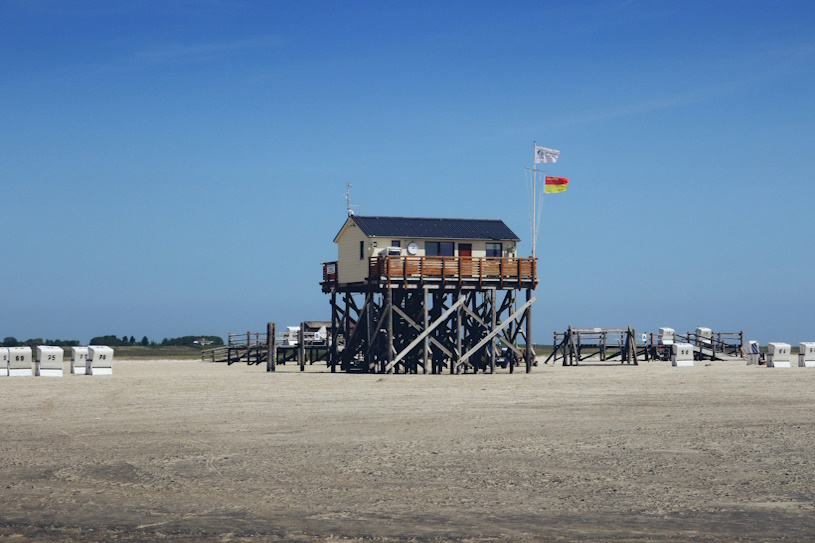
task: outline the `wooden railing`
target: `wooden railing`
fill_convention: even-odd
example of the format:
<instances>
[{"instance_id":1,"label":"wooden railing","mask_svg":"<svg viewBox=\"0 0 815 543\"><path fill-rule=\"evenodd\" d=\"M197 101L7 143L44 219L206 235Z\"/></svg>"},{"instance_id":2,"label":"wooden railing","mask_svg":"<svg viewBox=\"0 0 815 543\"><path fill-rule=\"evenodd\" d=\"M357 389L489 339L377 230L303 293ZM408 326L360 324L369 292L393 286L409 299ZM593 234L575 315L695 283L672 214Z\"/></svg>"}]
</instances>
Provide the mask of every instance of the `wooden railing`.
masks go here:
<instances>
[{"instance_id":1,"label":"wooden railing","mask_svg":"<svg viewBox=\"0 0 815 543\"><path fill-rule=\"evenodd\" d=\"M265 345L266 343L267 334L264 332L247 332L245 333L229 333L227 346Z\"/></svg>"},{"instance_id":2,"label":"wooden railing","mask_svg":"<svg viewBox=\"0 0 815 543\"><path fill-rule=\"evenodd\" d=\"M685 334L679 333L675 334L675 342L684 342L707 349L710 349L713 354L718 353L724 354L735 357L741 357L741 348L744 344L743 337L743 331L730 333L722 332L711 333L711 337L703 337L695 333L689 332Z\"/></svg>"},{"instance_id":3,"label":"wooden railing","mask_svg":"<svg viewBox=\"0 0 815 543\"><path fill-rule=\"evenodd\" d=\"M536 275L536 261L532 258L493 258L386 256L380 256L369 259L369 280L383 280L389 284L414 280L421 282L428 280L480 282L489 281L534 282Z\"/></svg>"},{"instance_id":4,"label":"wooden railing","mask_svg":"<svg viewBox=\"0 0 815 543\"><path fill-rule=\"evenodd\" d=\"M413 276L429 278L453 277L472 278L514 278L531 279L535 277L535 258L484 258L450 257L380 256L371 258L369 262L369 277L375 277L400 278Z\"/></svg>"},{"instance_id":5,"label":"wooden railing","mask_svg":"<svg viewBox=\"0 0 815 543\"><path fill-rule=\"evenodd\" d=\"M493 257L481 258L459 257L395 256L376 256L369 259L368 281L382 281L388 284L431 281L452 282L485 282L498 283L503 287L504 282L531 285L536 284L537 262L533 257L519 258L507 258ZM337 282L338 262L324 262L323 267L323 282L328 284Z\"/></svg>"}]
</instances>

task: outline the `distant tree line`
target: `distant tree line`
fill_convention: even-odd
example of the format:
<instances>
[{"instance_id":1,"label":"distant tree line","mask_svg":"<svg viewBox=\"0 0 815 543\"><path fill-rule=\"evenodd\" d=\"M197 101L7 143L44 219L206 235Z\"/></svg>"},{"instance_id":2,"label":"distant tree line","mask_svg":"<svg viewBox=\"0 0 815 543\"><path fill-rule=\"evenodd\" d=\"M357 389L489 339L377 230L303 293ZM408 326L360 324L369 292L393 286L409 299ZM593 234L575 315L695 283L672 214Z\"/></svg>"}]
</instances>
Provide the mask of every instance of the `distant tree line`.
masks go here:
<instances>
[{"instance_id":1,"label":"distant tree line","mask_svg":"<svg viewBox=\"0 0 815 543\"><path fill-rule=\"evenodd\" d=\"M155 341L150 341L146 335L138 342L134 336L124 336L107 335L94 337L90 340L89 345L103 345L112 347L129 346L193 346L202 344L216 346L224 345L223 339L218 336L186 336L175 338L164 338L160 344ZM9 336L4 338L0 346L7 347L29 346L34 347L41 345L47 345L64 347L81 346L80 340L45 339L39 338L31 338L21 342L14 337Z\"/></svg>"},{"instance_id":2,"label":"distant tree line","mask_svg":"<svg viewBox=\"0 0 815 543\"><path fill-rule=\"evenodd\" d=\"M137 346L135 345L145 346L156 345L156 342L150 342L146 335L142 337L141 341L137 341L135 337L125 335L120 338L114 335L106 335L104 336L98 336L91 339L88 345L103 345L112 347L125 346Z\"/></svg>"},{"instance_id":3,"label":"distant tree line","mask_svg":"<svg viewBox=\"0 0 815 543\"><path fill-rule=\"evenodd\" d=\"M4 338L0 346L5 347L11 347L26 346L35 347L41 345L45 345L66 347L79 346L80 342L76 340L47 339L43 340L42 338L30 338L24 341L20 341L13 337L9 336Z\"/></svg>"}]
</instances>

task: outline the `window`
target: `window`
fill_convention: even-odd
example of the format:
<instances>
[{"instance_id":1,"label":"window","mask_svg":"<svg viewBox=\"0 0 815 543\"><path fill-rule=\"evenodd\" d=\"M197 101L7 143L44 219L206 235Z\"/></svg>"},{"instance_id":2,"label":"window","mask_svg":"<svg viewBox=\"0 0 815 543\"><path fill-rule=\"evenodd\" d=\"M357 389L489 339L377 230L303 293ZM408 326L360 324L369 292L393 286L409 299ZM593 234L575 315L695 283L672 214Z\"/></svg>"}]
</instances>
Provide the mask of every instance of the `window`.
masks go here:
<instances>
[{"instance_id":1,"label":"window","mask_svg":"<svg viewBox=\"0 0 815 543\"><path fill-rule=\"evenodd\" d=\"M486 243L486 257L502 257L502 243Z\"/></svg>"},{"instance_id":2,"label":"window","mask_svg":"<svg viewBox=\"0 0 815 543\"><path fill-rule=\"evenodd\" d=\"M454 242L425 242L425 252L426 256L454 256Z\"/></svg>"},{"instance_id":3,"label":"window","mask_svg":"<svg viewBox=\"0 0 815 543\"><path fill-rule=\"evenodd\" d=\"M392 240L390 246L393 247L401 247L401 243L400 240Z\"/></svg>"},{"instance_id":4,"label":"window","mask_svg":"<svg viewBox=\"0 0 815 543\"><path fill-rule=\"evenodd\" d=\"M362 260L364 259L364 240L361 240L359 244L359 259Z\"/></svg>"}]
</instances>

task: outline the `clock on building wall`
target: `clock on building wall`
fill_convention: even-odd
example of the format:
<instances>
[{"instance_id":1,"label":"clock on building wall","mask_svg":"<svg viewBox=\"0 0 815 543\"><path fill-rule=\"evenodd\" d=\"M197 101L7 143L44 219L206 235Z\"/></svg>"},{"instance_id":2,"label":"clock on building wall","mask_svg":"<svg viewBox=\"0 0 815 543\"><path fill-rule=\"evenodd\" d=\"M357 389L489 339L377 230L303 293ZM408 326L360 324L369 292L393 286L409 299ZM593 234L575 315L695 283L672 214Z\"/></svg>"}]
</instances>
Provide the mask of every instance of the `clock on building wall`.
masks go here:
<instances>
[{"instance_id":1,"label":"clock on building wall","mask_svg":"<svg viewBox=\"0 0 815 543\"><path fill-rule=\"evenodd\" d=\"M418 246L416 242L410 242L407 247L407 251L409 255L416 255L418 252Z\"/></svg>"}]
</instances>

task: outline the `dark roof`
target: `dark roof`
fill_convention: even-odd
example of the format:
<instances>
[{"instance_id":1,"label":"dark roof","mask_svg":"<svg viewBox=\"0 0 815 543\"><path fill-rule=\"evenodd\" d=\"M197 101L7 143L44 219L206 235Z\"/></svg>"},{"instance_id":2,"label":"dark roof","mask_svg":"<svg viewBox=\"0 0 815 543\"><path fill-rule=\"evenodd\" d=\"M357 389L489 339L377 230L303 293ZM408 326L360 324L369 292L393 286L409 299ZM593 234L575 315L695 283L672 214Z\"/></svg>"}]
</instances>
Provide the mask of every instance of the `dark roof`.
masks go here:
<instances>
[{"instance_id":1,"label":"dark roof","mask_svg":"<svg viewBox=\"0 0 815 543\"><path fill-rule=\"evenodd\" d=\"M353 216L352 219L364 234L369 237L390 237L440 239L513 240L517 242L521 240L500 220L466 219L434 218L389 217L359 216Z\"/></svg>"}]
</instances>

